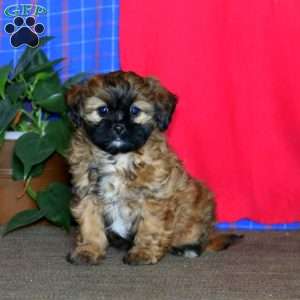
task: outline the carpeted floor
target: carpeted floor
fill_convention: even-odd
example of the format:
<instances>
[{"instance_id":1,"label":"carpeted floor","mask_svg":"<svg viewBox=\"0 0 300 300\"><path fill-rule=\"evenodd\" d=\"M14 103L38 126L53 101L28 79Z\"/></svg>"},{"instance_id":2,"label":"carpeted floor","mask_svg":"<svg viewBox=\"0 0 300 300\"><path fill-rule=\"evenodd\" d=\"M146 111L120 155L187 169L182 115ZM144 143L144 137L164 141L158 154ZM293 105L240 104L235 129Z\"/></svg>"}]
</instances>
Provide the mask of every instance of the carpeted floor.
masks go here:
<instances>
[{"instance_id":1,"label":"carpeted floor","mask_svg":"<svg viewBox=\"0 0 300 300\"><path fill-rule=\"evenodd\" d=\"M150 299L161 300L165 299L184 300L188 299L231 300L251 299L255 300L272 299L285 300L300 299L300 232L280 233L246 233L244 241L223 252L215 254L206 254L199 258L192 259L176 257L169 255L162 260L158 265L136 267L124 265L121 260L123 254L114 249L109 250L107 258L102 265L92 267L71 265L65 261L65 255L69 251L72 239L69 235L54 227L41 225L17 231L0 240L0 300L13 299L27 300L44 299L92 299L116 299L145 300Z\"/></svg>"}]
</instances>

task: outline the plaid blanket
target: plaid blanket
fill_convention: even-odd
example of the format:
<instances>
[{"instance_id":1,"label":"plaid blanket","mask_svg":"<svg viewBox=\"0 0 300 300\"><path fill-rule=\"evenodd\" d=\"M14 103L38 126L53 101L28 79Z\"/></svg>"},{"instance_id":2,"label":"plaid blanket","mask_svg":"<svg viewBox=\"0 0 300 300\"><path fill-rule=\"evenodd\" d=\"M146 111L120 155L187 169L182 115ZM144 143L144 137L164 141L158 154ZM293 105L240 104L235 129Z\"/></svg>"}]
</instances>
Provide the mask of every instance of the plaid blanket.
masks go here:
<instances>
[{"instance_id":1,"label":"plaid blanket","mask_svg":"<svg viewBox=\"0 0 300 300\"><path fill-rule=\"evenodd\" d=\"M58 1L44 0L5 0L0 2L0 65L5 64L11 61L15 63L24 48L24 44L16 48L11 45L10 38L14 33L8 34L5 30L5 26L10 23L14 24L15 17L21 16L25 22L26 18L33 15L35 18L35 22L43 25L44 31L37 36L52 36L56 37L45 46L46 53L52 59L63 57L65 58L62 64L61 77L64 79L78 72L86 72L90 73L107 72L114 70L119 69L118 30L119 6L119 0L79 0L75 1L67 0ZM15 33L21 27L15 26Z\"/></svg>"}]
</instances>

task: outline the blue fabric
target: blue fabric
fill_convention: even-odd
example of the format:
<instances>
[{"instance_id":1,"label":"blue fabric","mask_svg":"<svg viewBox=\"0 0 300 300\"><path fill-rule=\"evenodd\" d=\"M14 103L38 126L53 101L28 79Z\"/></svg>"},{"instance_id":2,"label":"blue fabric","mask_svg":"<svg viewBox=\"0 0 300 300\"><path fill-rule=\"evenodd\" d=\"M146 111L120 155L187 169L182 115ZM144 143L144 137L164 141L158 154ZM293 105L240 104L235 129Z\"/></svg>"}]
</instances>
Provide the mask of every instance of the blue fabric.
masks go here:
<instances>
[{"instance_id":1,"label":"blue fabric","mask_svg":"<svg viewBox=\"0 0 300 300\"><path fill-rule=\"evenodd\" d=\"M247 219L243 219L233 223L227 222L217 223L216 227L221 230L235 230L256 231L264 231L268 230L275 231L283 231L300 230L300 222L289 223L285 224L269 224L271 225L258 223Z\"/></svg>"},{"instance_id":2,"label":"blue fabric","mask_svg":"<svg viewBox=\"0 0 300 300\"><path fill-rule=\"evenodd\" d=\"M13 48L10 43L10 36L4 30L5 25L13 22L14 17L9 17L4 14L4 10L10 5L15 5L19 4L19 11L23 6L21 5L35 3L46 8L47 14L36 16L36 23L42 23L46 29L40 36L48 35L56 38L49 42L44 48L50 59L54 59L62 57L66 58L62 64L61 77L64 79L79 72L96 73L102 72L107 72L119 69L119 50L118 45L119 33L118 29L119 9L119 0L79 0L75 1L69 0L57 1L49 0L27 1L19 1L5 0L0 2L0 27L1 31L0 40L0 64L8 64L11 60L15 64L25 46Z\"/></svg>"}]
</instances>

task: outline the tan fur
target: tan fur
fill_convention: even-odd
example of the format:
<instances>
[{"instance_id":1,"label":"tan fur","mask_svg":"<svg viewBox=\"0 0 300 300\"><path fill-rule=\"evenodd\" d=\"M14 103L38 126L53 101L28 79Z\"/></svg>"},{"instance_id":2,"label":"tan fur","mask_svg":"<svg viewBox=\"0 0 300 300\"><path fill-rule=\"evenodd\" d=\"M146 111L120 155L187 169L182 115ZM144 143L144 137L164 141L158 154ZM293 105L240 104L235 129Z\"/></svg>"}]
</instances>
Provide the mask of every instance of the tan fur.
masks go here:
<instances>
[{"instance_id":1,"label":"tan fur","mask_svg":"<svg viewBox=\"0 0 300 300\"><path fill-rule=\"evenodd\" d=\"M70 169L73 176L73 184L76 196L72 210L73 215L80 225L81 241L71 255L74 260L98 263L105 254L105 250L108 245L105 235L108 228L105 228L104 219L112 217L115 212L123 223L121 234L125 236L130 231L135 232L134 245L130 250L125 258L125 262L133 264L156 264L171 248L189 245L197 245L204 250L208 245L215 221L214 208L214 197L205 185L191 178L185 171L182 164L168 146L164 134L157 129L153 131L146 144L136 151L123 154L111 155L101 150L88 139L83 128L78 128L73 137L69 155ZM146 113L149 122L153 122L154 100L143 92L136 104ZM96 86L101 77L97 77L92 80L89 93L101 94L101 82ZM98 108L98 98L88 98L87 105L83 106L83 113L86 114L88 109ZM136 79L128 76L128 81L136 83ZM117 228L121 224L113 224ZM143 122L144 115L139 121ZM147 84L154 84L152 80Z\"/></svg>"},{"instance_id":2,"label":"tan fur","mask_svg":"<svg viewBox=\"0 0 300 300\"><path fill-rule=\"evenodd\" d=\"M134 105L141 109L141 113L134 119L134 122L137 123L144 124L152 120L154 113L153 106L145 101L139 100L134 102Z\"/></svg>"},{"instance_id":3,"label":"tan fur","mask_svg":"<svg viewBox=\"0 0 300 300\"><path fill-rule=\"evenodd\" d=\"M86 102L84 104L84 109L85 113L83 116L83 118L87 121L91 123L96 123L101 121L101 118L97 111L98 108L106 104L105 103L103 100L102 100L96 97L89 97L91 98L87 98Z\"/></svg>"},{"instance_id":4,"label":"tan fur","mask_svg":"<svg viewBox=\"0 0 300 300\"><path fill-rule=\"evenodd\" d=\"M80 230L79 235L77 238L77 248L73 253L71 259L75 259L79 263L83 261L87 261L93 264L98 264L105 255L107 244L108 244L104 229L103 214L103 208L101 204L99 205L97 197L94 195L88 195L82 198L78 205L74 206L72 210L73 215L77 221L80 226Z\"/></svg>"}]
</instances>

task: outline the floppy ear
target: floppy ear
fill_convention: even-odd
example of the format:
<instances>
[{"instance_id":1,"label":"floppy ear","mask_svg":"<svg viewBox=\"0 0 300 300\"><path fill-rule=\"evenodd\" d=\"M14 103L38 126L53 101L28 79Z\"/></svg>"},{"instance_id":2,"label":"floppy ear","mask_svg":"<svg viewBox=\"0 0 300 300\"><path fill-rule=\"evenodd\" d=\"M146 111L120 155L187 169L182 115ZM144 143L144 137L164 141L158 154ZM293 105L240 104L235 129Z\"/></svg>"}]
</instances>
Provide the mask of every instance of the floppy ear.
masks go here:
<instances>
[{"instance_id":1,"label":"floppy ear","mask_svg":"<svg viewBox=\"0 0 300 300\"><path fill-rule=\"evenodd\" d=\"M177 103L177 96L169 91L161 85L159 81L153 78L147 78L147 80L151 87L155 102L155 115L154 117L158 127L160 131L164 131L167 129L170 122Z\"/></svg>"},{"instance_id":2,"label":"floppy ear","mask_svg":"<svg viewBox=\"0 0 300 300\"><path fill-rule=\"evenodd\" d=\"M70 111L70 116L72 121L75 126L76 127L80 127L82 122L80 114L80 110L85 93L85 87L78 85L74 85L76 86L73 86L66 92L65 97L66 102L69 107Z\"/></svg>"}]
</instances>

